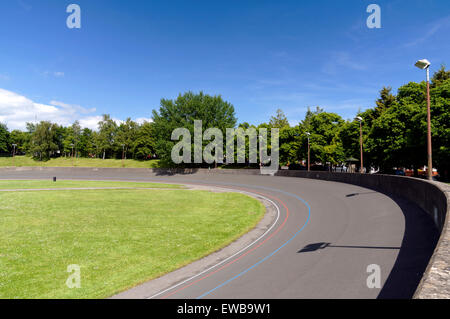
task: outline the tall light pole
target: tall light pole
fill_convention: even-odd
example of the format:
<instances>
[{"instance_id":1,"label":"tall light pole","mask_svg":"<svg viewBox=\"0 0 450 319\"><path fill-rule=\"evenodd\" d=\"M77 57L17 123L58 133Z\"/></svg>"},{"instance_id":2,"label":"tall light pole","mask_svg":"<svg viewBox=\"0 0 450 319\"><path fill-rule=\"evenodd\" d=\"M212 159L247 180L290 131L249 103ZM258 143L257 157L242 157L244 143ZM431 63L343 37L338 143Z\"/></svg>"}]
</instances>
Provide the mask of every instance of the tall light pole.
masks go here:
<instances>
[{"instance_id":1,"label":"tall light pole","mask_svg":"<svg viewBox=\"0 0 450 319\"><path fill-rule=\"evenodd\" d=\"M362 126L363 118L359 116L355 118L358 122L359 120L360 128L360 165L360 173L362 173L364 172L363 167L363 145L362 130Z\"/></svg>"},{"instance_id":2,"label":"tall light pole","mask_svg":"<svg viewBox=\"0 0 450 319\"><path fill-rule=\"evenodd\" d=\"M260 164L259 162L260 168L261 169L263 165L262 160L262 151L261 144L260 144L263 137L261 137L263 136L259 134L258 136L259 140L258 141L259 154Z\"/></svg>"},{"instance_id":3,"label":"tall light pole","mask_svg":"<svg viewBox=\"0 0 450 319\"><path fill-rule=\"evenodd\" d=\"M423 70L426 70L427 93L427 155L428 163L427 178L432 181L432 170L433 172L432 157L431 123L430 90L430 81L429 68L431 64L428 60L424 59L416 62L415 66Z\"/></svg>"},{"instance_id":4,"label":"tall light pole","mask_svg":"<svg viewBox=\"0 0 450 319\"><path fill-rule=\"evenodd\" d=\"M123 148L122 155L122 167L124 167L124 146L126 145L122 144L122 150Z\"/></svg>"},{"instance_id":5,"label":"tall light pole","mask_svg":"<svg viewBox=\"0 0 450 319\"><path fill-rule=\"evenodd\" d=\"M72 155L71 153L72 161L72 166L74 166L74 145L72 142L70 145L72 149Z\"/></svg>"},{"instance_id":6,"label":"tall light pole","mask_svg":"<svg viewBox=\"0 0 450 319\"><path fill-rule=\"evenodd\" d=\"M295 133L294 136L297 137L301 136L301 134L299 133ZM300 159L299 161L300 165L302 163L302 159Z\"/></svg>"},{"instance_id":7,"label":"tall light pole","mask_svg":"<svg viewBox=\"0 0 450 319\"><path fill-rule=\"evenodd\" d=\"M13 148L13 166L15 166L15 149L17 145L18 144L12 144Z\"/></svg>"},{"instance_id":8,"label":"tall light pole","mask_svg":"<svg viewBox=\"0 0 450 319\"><path fill-rule=\"evenodd\" d=\"M308 160L307 158L308 163L307 164L307 169L309 173L310 169L310 135L312 135L308 132L306 132L308 144L307 154Z\"/></svg>"}]
</instances>

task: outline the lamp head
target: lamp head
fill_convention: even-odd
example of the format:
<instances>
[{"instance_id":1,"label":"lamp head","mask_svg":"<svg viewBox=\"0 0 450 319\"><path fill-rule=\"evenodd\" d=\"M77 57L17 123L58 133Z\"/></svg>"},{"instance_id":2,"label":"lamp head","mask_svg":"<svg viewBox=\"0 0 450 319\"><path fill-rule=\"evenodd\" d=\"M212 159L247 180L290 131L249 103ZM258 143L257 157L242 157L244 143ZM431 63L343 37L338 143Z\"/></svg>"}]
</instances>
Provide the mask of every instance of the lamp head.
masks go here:
<instances>
[{"instance_id":1,"label":"lamp head","mask_svg":"<svg viewBox=\"0 0 450 319\"><path fill-rule=\"evenodd\" d=\"M421 69L427 69L431 64L427 59L424 59L417 61L415 65L417 67Z\"/></svg>"}]
</instances>

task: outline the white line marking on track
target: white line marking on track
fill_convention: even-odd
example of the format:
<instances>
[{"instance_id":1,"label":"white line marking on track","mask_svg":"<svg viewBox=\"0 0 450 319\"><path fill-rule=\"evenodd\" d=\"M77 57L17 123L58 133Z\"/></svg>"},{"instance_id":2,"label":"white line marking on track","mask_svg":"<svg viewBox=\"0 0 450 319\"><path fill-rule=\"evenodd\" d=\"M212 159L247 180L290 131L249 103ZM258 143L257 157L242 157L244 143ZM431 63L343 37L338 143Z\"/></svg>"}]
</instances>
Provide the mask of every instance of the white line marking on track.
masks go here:
<instances>
[{"instance_id":1,"label":"white line marking on track","mask_svg":"<svg viewBox=\"0 0 450 319\"><path fill-rule=\"evenodd\" d=\"M244 191L240 191L232 189L234 191L255 196L258 197L262 197L273 205L274 205L277 211L277 217L275 221L268 230L257 239L247 246L224 260L215 265L183 281L164 290L145 299L152 299L171 290L188 282L204 274L233 258L246 250L252 246L259 241L269 233L277 223L279 219L280 215L280 209L278 205L274 202L266 197L259 194Z\"/></svg>"}]
</instances>

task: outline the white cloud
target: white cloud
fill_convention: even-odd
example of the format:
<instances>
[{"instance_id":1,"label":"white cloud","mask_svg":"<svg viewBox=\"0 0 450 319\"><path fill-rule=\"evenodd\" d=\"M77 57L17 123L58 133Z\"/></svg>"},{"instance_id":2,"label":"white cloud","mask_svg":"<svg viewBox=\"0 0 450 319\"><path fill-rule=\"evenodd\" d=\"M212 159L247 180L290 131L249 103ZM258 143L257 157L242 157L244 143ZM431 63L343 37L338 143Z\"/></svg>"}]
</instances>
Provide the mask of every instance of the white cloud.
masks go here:
<instances>
[{"instance_id":1,"label":"white cloud","mask_svg":"<svg viewBox=\"0 0 450 319\"><path fill-rule=\"evenodd\" d=\"M102 120L102 116L97 114L93 114L97 108L86 108L79 105L66 103L52 100L49 104L43 104L35 102L28 98L19 94L0 88L0 123L5 123L10 130L15 129L25 129L27 122L43 121L44 120L66 126L70 125L77 119L80 123L81 127L85 127L96 130L98 126L98 122ZM138 118L135 122L142 123L145 121L151 121L151 119L143 118ZM123 121L119 119L112 118L119 126Z\"/></svg>"},{"instance_id":2,"label":"white cloud","mask_svg":"<svg viewBox=\"0 0 450 319\"><path fill-rule=\"evenodd\" d=\"M65 76L65 73L60 71L51 71L45 70L47 71L40 72L41 75L45 77L52 76L57 77L55 78L60 78Z\"/></svg>"},{"instance_id":3,"label":"white cloud","mask_svg":"<svg viewBox=\"0 0 450 319\"><path fill-rule=\"evenodd\" d=\"M322 72L327 74L332 75L338 74L341 70L349 69L359 71L363 71L367 69L367 64L358 62L347 52L333 52L330 57L330 58L322 67Z\"/></svg>"},{"instance_id":4,"label":"white cloud","mask_svg":"<svg viewBox=\"0 0 450 319\"><path fill-rule=\"evenodd\" d=\"M27 122L32 122L36 120L48 120L63 125L70 125L81 114L79 106L72 106L67 104L63 107L57 103L51 103L48 105L35 102L21 95L4 89L0 89L0 122L6 123L10 129L24 129Z\"/></svg>"},{"instance_id":5,"label":"white cloud","mask_svg":"<svg viewBox=\"0 0 450 319\"><path fill-rule=\"evenodd\" d=\"M140 125L141 125L145 122L153 122L153 119L151 118L138 118L134 121L137 123Z\"/></svg>"},{"instance_id":6,"label":"white cloud","mask_svg":"<svg viewBox=\"0 0 450 319\"><path fill-rule=\"evenodd\" d=\"M27 11L30 11L32 8L32 6L24 1L20 0L17 1L20 6Z\"/></svg>"},{"instance_id":7,"label":"white cloud","mask_svg":"<svg viewBox=\"0 0 450 319\"><path fill-rule=\"evenodd\" d=\"M79 119L80 126L83 128L89 128L93 130L97 130L98 126L98 121L99 123L102 119L102 116L98 115L94 116L90 116Z\"/></svg>"},{"instance_id":8,"label":"white cloud","mask_svg":"<svg viewBox=\"0 0 450 319\"><path fill-rule=\"evenodd\" d=\"M416 35L415 39L405 44L404 43L404 47L410 47L415 46L421 44L432 37L435 34L439 31L444 29L449 29L450 27L450 15L445 17L437 20L432 23L429 24L425 27L421 27L420 32L419 30L414 34Z\"/></svg>"},{"instance_id":9,"label":"white cloud","mask_svg":"<svg viewBox=\"0 0 450 319\"><path fill-rule=\"evenodd\" d=\"M84 117L79 119L80 126L83 128L89 128L93 130L97 130L98 128L98 124L103 118L103 116L99 115L93 115L95 116L90 116ZM119 125L125 121L115 118L112 118L113 121L118 125Z\"/></svg>"},{"instance_id":10,"label":"white cloud","mask_svg":"<svg viewBox=\"0 0 450 319\"><path fill-rule=\"evenodd\" d=\"M96 111L96 108L93 108L87 109L79 105L71 104L67 104L59 101L55 101L54 100L50 101L50 104L54 106L58 106L73 114L77 113L86 114L92 113Z\"/></svg>"}]
</instances>

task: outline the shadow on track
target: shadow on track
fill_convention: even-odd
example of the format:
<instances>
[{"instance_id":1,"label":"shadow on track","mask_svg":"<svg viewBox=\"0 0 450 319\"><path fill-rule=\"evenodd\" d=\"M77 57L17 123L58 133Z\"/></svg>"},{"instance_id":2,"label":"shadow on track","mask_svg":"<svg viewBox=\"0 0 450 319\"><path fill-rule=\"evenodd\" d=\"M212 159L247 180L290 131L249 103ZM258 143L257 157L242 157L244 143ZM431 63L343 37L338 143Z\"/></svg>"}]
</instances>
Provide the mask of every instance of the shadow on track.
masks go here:
<instances>
[{"instance_id":1,"label":"shadow on track","mask_svg":"<svg viewBox=\"0 0 450 319\"><path fill-rule=\"evenodd\" d=\"M318 243L310 244L306 246L302 249L297 252L299 253L310 252L315 251L320 249L331 248L348 248L367 249L394 249L398 250L402 248L400 247L394 247L374 246L364 246L344 245L332 245L331 243L327 243L323 242L324 243Z\"/></svg>"},{"instance_id":2,"label":"shadow on track","mask_svg":"<svg viewBox=\"0 0 450 319\"><path fill-rule=\"evenodd\" d=\"M419 207L405 200L390 196L401 208L405 218L405 231L400 251L393 268L377 298L380 299L408 299L412 298L418 286L435 248L439 238L439 233L432 219Z\"/></svg>"},{"instance_id":3,"label":"shadow on track","mask_svg":"<svg viewBox=\"0 0 450 319\"><path fill-rule=\"evenodd\" d=\"M400 250L395 263L388 277L377 298L380 299L408 299L412 298L433 253L439 237L439 233L432 220L423 210L407 201L390 196L399 206L404 214L405 222L405 230L402 242L401 247L370 246L348 245L336 245L326 242L321 242L309 244L297 252L300 253L306 253L324 249L339 248L374 249L393 249ZM349 194L355 196L360 194Z\"/></svg>"},{"instance_id":4,"label":"shadow on track","mask_svg":"<svg viewBox=\"0 0 450 319\"><path fill-rule=\"evenodd\" d=\"M189 175L196 174L199 170L198 168L182 169L179 168L169 169L158 168L153 170L156 176L165 176L184 175Z\"/></svg>"},{"instance_id":5,"label":"shadow on track","mask_svg":"<svg viewBox=\"0 0 450 319\"><path fill-rule=\"evenodd\" d=\"M361 195L369 194L378 193L374 191L372 192L357 193L347 194L346 197L351 197Z\"/></svg>"}]
</instances>

